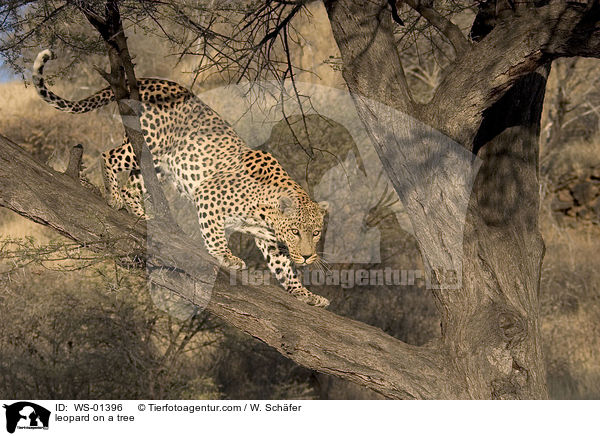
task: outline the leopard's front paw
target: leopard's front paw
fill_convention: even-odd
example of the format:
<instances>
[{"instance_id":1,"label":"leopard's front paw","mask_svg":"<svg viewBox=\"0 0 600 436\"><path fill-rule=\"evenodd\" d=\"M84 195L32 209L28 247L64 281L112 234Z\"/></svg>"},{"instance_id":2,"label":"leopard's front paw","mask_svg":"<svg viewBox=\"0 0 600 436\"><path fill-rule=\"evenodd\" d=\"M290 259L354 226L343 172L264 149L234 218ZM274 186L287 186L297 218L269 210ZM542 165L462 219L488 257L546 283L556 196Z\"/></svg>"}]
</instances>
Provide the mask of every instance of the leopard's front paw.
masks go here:
<instances>
[{"instance_id":1,"label":"leopard's front paw","mask_svg":"<svg viewBox=\"0 0 600 436\"><path fill-rule=\"evenodd\" d=\"M233 255L228 255L230 256L226 256L221 260L221 264L225 267L232 270L239 270L246 269L246 265L244 261L238 257Z\"/></svg>"},{"instance_id":2,"label":"leopard's front paw","mask_svg":"<svg viewBox=\"0 0 600 436\"><path fill-rule=\"evenodd\" d=\"M329 306L330 305L330 301L326 298L316 294L311 294L310 299L307 303L314 306L319 307L325 308Z\"/></svg>"},{"instance_id":3,"label":"leopard's front paw","mask_svg":"<svg viewBox=\"0 0 600 436\"><path fill-rule=\"evenodd\" d=\"M117 210L119 210L125 208L125 204L123 199L121 196L117 196L109 195L107 199L109 206Z\"/></svg>"},{"instance_id":4,"label":"leopard's front paw","mask_svg":"<svg viewBox=\"0 0 600 436\"><path fill-rule=\"evenodd\" d=\"M129 212L138 217L145 220L149 221L149 220L154 217L146 213L145 209L141 206L136 204L136 205L127 204L127 208Z\"/></svg>"},{"instance_id":5,"label":"leopard's front paw","mask_svg":"<svg viewBox=\"0 0 600 436\"><path fill-rule=\"evenodd\" d=\"M307 289L303 287L302 288L298 288L289 292L300 300L310 305L324 308L328 307L330 303L328 299L319 295L313 293L307 290Z\"/></svg>"}]
</instances>

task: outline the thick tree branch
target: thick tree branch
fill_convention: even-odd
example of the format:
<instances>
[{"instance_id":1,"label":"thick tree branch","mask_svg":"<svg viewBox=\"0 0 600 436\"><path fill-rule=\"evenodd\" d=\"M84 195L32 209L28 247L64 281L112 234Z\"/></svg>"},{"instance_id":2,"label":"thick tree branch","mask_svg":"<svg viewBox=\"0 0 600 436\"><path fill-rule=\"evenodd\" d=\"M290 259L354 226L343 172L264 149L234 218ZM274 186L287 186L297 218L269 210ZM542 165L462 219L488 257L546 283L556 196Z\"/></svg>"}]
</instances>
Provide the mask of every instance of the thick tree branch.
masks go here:
<instances>
[{"instance_id":1,"label":"thick tree branch","mask_svg":"<svg viewBox=\"0 0 600 436\"><path fill-rule=\"evenodd\" d=\"M507 9L497 15L494 29L472 46L456 26L419 0L406 0L407 4L419 12L449 39L459 54L446 73L431 102L424 106L416 105L411 98L394 41L389 13L383 14L384 3L371 2L365 3L354 0L326 1L333 33L344 61L343 75L352 93L363 96L410 115L439 130L456 141L470 147L481 123L484 112L502 97L518 80L556 58L570 56L600 57L600 7L596 1L587 4L564 2L552 2L544 6L519 7L517 12ZM376 81L372 68L377 70Z\"/></svg>"},{"instance_id":2,"label":"thick tree branch","mask_svg":"<svg viewBox=\"0 0 600 436\"><path fill-rule=\"evenodd\" d=\"M417 108L410 94L393 33L393 23L386 1L339 0L325 2L333 33L344 61L343 76L351 91L381 102L402 112L413 113Z\"/></svg>"},{"instance_id":3,"label":"thick tree branch","mask_svg":"<svg viewBox=\"0 0 600 436\"><path fill-rule=\"evenodd\" d=\"M155 227L150 234L144 224L125 212L112 209L74 180L36 161L14 143L0 135L0 204L27 218L51 228L91 250L110 253L135 267L146 267L153 284L168 289L191 302L206 306L207 310L239 329L259 339L299 364L318 371L338 376L377 391L390 398L460 398L465 396L462 379L454 377L443 353L434 348L411 346L389 336L379 329L306 305L274 286L257 287L233 285L221 275L214 284L211 280L217 267L202 246L166 226Z\"/></svg>"},{"instance_id":4,"label":"thick tree branch","mask_svg":"<svg viewBox=\"0 0 600 436\"><path fill-rule=\"evenodd\" d=\"M500 99L511 86L524 76L535 71L541 66L558 57L571 56L600 57L600 9L596 4L590 8L581 4L561 2L551 2L548 6L524 9L518 14L499 21L493 30L455 62L438 88L431 102L421 115L423 120L463 144L471 144L481 122L484 111Z\"/></svg>"}]
</instances>

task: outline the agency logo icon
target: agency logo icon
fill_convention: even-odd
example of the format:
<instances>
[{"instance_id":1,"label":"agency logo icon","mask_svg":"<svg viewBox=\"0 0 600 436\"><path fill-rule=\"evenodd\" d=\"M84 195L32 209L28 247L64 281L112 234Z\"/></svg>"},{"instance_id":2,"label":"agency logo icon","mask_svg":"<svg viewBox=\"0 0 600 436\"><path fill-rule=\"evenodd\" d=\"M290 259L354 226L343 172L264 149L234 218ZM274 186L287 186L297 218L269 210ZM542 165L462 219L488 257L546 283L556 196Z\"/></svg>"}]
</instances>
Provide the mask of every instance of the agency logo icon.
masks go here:
<instances>
[{"instance_id":1,"label":"agency logo icon","mask_svg":"<svg viewBox=\"0 0 600 436\"><path fill-rule=\"evenodd\" d=\"M48 429L51 412L43 407L31 402L22 401L7 405L2 405L6 410L6 428L9 433L14 433L16 429Z\"/></svg>"}]
</instances>

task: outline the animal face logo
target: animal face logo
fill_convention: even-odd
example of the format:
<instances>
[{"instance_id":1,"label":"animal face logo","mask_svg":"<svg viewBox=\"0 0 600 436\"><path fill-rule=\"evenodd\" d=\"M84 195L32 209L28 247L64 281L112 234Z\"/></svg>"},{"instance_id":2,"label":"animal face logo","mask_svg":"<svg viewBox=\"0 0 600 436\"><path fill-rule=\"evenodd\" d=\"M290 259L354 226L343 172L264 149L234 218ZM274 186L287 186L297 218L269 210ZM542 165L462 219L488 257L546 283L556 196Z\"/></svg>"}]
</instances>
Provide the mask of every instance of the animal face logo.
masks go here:
<instances>
[{"instance_id":1,"label":"animal face logo","mask_svg":"<svg viewBox=\"0 0 600 436\"><path fill-rule=\"evenodd\" d=\"M43 407L31 402L21 401L23 402L17 402L10 405L4 405L6 416L6 428L9 433L14 433L17 428L22 429L47 429L49 425L50 414L51 412Z\"/></svg>"}]
</instances>

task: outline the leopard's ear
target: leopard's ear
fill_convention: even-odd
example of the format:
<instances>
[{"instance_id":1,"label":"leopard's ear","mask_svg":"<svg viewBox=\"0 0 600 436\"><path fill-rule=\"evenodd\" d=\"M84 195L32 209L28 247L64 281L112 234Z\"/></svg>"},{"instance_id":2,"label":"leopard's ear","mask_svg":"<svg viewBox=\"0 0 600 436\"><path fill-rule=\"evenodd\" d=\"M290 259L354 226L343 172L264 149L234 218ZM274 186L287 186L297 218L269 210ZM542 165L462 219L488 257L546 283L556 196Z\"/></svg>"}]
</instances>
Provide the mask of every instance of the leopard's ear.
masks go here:
<instances>
[{"instance_id":1,"label":"leopard's ear","mask_svg":"<svg viewBox=\"0 0 600 436\"><path fill-rule=\"evenodd\" d=\"M325 214L329 211L329 202L325 201L322 201L317 203L322 212Z\"/></svg>"},{"instance_id":2,"label":"leopard's ear","mask_svg":"<svg viewBox=\"0 0 600 436\"><path fill-rule=\"evenodd\" d=\"M285 215L289 215L293 212L295 207L293 201L290 197L286 196L283 196L279 198L278 202L280 211Z\"/></svg>"}]
</instances>

